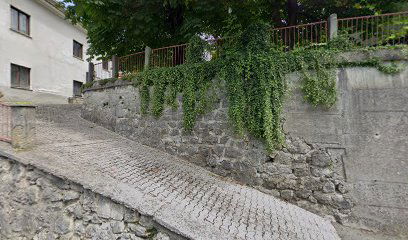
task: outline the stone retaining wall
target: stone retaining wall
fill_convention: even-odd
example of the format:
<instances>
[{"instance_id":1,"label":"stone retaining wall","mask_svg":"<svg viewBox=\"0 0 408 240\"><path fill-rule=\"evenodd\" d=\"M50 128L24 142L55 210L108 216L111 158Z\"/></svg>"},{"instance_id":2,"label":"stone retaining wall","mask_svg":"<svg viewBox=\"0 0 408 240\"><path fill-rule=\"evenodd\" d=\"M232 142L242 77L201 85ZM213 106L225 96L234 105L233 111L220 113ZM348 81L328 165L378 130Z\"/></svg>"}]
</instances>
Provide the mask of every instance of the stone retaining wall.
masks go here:
<instances>
[{"instance_id":1,"label":"stone retaining wall","mask_svg":"<svg viewBox=\"0 0 408 240\"><path fill-rule=\"evenodd\" d=\"M140 112L140 101L138 89L118 81L118 87L107 88L102 91L94 91L85 93L85 103L82 114L84 118L100 124L112 130L144 144L184 158L196 164L204 167L222 176L230 177L242 183L256 187L262 191L281 198L316 213L333 216L340 222L349 215L353 203L347 195L347 186L341 157L341 153L327 149L325 145L308 142L298 137L287 135L285 148L272 155L266 153L264 143L248 136L241 138L235 136L228 122L226 100L221 96L212 111L199 119L191 134L187 134L183 131L181 101L177 111L165 110L163 116L158 119L148 116L142 116Z\"/></svg>"},{"instance_id":2,"label":"stone retaining wall","mask_svg":"<svg viewBox=\"0 0 408 240\"><path fill-rule=\"evenodd\" d=\"M83 110L83 117L146 145L183 157L220 175L230 177L242 183L250 185L323 216L333 216L337 222L346 223L352 215L353 226L374 231L386 231L392 234L407 233L403 226L408 223L405 213L408 213L408 188L406 159L408 146L406 139L407 126L408 74L406 50L348 53L342 56L347 62L360 61L374 57L389 61L399 61L404 71L395 75L387 75L374 68L354 67L339 69L337 78L339 95L337 104L331 109L314 108L305 102L299 87L300 78L295 74L288 76L288 81L291 86L291 93L285 103L284 126L286 137L286 147L272 155L267 155L263 143L248 136L241 138L235 136L228 121L227 114L227 102L221 93L213 109L198 120L191 134L184 133L182 129L182 112L181 107L176 111L166 109L162 117L158 119L140 114L140 97L137 89L125 82L119 81L102 86L97 83L85 92Z\"/></svg>"},{"instance_id":3,"label":"stone retaining wall","mask_svg":"<svg viewBox=\"0 0 408 240\"><path fill-rule=\"evenodd\" d=\"M163 240L172 239L183 239L157 224L149 217L114 202L110 199L86 189L79 185L44 172L34 167L28 166L7 158L0 157L0 239L22 239L44 240L53 239L65 239L69 240L84 239L103 239L110 240L115 239L126 240L149 239Z\"/></svg>"}]
</instances>

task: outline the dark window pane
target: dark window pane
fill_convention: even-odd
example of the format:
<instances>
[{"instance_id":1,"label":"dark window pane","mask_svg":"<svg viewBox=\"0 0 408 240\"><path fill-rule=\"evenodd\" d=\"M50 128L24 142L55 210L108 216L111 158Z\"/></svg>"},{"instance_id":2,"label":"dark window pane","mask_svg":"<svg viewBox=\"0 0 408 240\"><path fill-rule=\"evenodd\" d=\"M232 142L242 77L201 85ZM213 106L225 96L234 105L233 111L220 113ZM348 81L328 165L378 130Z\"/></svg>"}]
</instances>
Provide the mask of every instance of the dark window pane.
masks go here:
<instances>
[{"instance_id":1,"label":"dark window pane","mask_svg":"<svg viewBox=\"0 0 408 240\"><path fill-rule=\"evenodd\" d=\"M73 81L73 95L76 96L82 96L81 89L81 88L83 84L82 82L77 81Z\"/></svg>"},{"instance_id":2,"label":"dark window pane","mask_svg":"<svg viewBox=\"0 0 408 240\"><path fill-rule=\"evenodd\" d=\"M30 71L28 68L20 67L20 87L22 88L29 89L30 87L29 75Z\"/></svg>"},{"instance_id":3,"label":"dark window pane","mask_svg":"<svg viewBox=\"0 0 408 240\"><path fill-rule=\"evenodd\" d=\"M30 87L30 70L31 69L20 66L12 64L11 65L11 87L22 88L29 89Z\"/></svg>"},{"instance_id":4,"label":"dark window pane","mask_svg":"<svg viewBox=\"0 0 408 240\"><path fill-rule=\"evenodd\" d=\"M19 85L19 80L18 73L19 69L18 66L12 64L11 67L11 87L18 87Z\"/></svg>"},{"instance_id":5,"label":"dark window pane","mask_svg":"<svg viewBox=\"0 0 408 240\"><path fill-rule=\"evenodd\" d=\"M73 43L73 54L74 56L82 59L83 55L83 51L82 47L83 48L82 44L79 43L74 40Z\"/></svg>"},{"instance_id":6,"label":"dark window pane","mask_svg":"<svg viewBox=\"0 0 408 240\"><path fill-rule=\"evenodd\" d=\"M23 33L28 34L28 17L24 14L20 13L19 16L19 30Z\"/></svg>"},{"instance_id":7,"label":"dark window pane","mask_svg":"<svg viewBox=\"0 0 408 240\"><path fill-rule=\"evenodd\" d=\"M14 30L18 31L18 13L16 9L12 8L11 9L11 28Z\"/></svg>"}]
</instances>

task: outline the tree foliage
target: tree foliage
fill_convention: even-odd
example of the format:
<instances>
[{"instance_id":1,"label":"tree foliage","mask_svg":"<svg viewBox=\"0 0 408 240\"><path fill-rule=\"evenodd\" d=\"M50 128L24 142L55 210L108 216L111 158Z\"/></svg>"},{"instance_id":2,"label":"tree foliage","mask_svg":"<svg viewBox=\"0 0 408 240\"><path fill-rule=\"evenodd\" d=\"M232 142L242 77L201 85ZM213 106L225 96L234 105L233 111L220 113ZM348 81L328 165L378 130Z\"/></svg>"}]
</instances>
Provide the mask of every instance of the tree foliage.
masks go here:
<instances>
[{"instance_id":1,"label":"tree foliage","mask_svg":"<svg viewBox=\"0 0 408 240\"><path fill-rule=\"evenodd\" d=\"M63 0L67 5L67 17L75 23L81 23L88 31L90 45L89 54L93 56L102 56L123 55L141 50L147 45L154 48L187 42L193 36L197 34L205 34L217 37L223 37L232 29L226 29L226 22L231 19L231 15L235 16L234 20L237 25L248 26L254 23L263 22L275 27L310 22L325 19L332 13L337 13L340 17L344 17L375 14L389 12L401 11L408 8L408 3L403 0L320 0L215 0Z\"/></svg>"}]
</instances>

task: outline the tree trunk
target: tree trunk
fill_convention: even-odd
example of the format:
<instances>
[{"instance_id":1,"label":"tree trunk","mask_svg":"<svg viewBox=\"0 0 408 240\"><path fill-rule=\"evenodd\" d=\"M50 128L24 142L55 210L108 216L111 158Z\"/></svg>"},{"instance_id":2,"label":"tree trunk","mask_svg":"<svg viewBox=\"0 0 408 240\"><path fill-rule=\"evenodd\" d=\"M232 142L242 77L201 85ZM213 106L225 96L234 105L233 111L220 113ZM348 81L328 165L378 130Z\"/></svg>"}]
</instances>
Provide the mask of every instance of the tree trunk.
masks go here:
<instances>
[{"instance_id":1,"label":"tree trunk","mask_svg":"<svg viewBox=\"0 0 408 240\"><path fill-rule=\"evenodd\" d=\"M288 19L288 26L296 25L297 24L297 20L298 6L297 0L289 0L287 1Z\"/></svg>"}]
</instances>

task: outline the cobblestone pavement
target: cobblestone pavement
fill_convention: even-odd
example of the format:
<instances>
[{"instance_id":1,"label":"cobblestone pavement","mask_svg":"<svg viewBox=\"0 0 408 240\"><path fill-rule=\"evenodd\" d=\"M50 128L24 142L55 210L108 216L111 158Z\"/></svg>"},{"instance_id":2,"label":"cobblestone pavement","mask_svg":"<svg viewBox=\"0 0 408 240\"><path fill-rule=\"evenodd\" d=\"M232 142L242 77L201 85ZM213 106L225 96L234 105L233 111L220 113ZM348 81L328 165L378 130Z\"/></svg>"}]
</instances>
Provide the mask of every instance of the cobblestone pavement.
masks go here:
<instances>
[{"instance_id":1,"label":"cobblestone pavement","mask_svg":"<svg viewBox=\"0 0 408 240\"><path fill-rule=\"evenodd\" d=\"M40 166L66 178L72 178L89 188L138 210L152 215L159 223L185 237L195 239L280 239L284 240L297 239L340 239L330 222L316 215L253 189L224 180L203 169L170 155L129 140L101 127L95 125L80 118L79 110L61 106L57 107L40 107L38 116L39 120L37 130L38 146L33 150L26 152L15 152L1 143L0 149L34 165ZM138 199L150 202L150 205L138 205Z\"/></svg>"}]
</instances>

